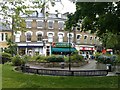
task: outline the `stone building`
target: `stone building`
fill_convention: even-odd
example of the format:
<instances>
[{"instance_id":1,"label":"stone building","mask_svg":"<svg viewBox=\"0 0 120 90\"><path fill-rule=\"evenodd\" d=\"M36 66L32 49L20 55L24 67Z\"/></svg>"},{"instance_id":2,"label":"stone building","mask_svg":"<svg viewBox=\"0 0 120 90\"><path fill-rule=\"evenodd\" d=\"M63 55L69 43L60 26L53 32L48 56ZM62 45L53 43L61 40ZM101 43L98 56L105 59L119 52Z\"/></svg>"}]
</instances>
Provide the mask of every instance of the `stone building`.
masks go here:
<instances>
[{"instance_id":1,"label":"stone building","mask_svg":"<svg viewBox=\"0 0 120 90\"><path fill-rule=\"evenodd\" d=\"M95 52L95 45L100 45L100 43L98 39L95 35L96 34L91 34L88 32L81 32L80 27L76 27L72 32L67 31L64 29L65 25L65 20L66 22L67 18L66 14L48 14L50 15L46 18L45 19L44 14L36 12L29 16L23 15L22 17L25 19L26 23L26 28L29 29L25 32L18 31L17 33L14 33L15 37L15 42L17 43L18 47L18 54L22 55L26 54L31 55L37 54L42 55L51 55L52 51L52 49L51 48L53 43L68 43L70 42L78 51L82 51L82 53L86 52L91 52L91 53ZM63 53L65 51L64 49Z\"/></svg>"}]
</instances>

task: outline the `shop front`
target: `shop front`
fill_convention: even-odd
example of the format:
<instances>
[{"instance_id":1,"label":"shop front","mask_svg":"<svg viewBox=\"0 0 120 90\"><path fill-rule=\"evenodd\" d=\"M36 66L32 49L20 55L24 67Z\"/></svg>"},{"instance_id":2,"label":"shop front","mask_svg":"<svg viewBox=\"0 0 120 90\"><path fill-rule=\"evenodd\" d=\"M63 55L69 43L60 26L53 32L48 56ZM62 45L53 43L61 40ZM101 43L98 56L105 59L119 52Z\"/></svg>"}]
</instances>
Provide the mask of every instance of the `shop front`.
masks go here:
<instances>
[{"instance_id":1,"label":"shop front","mask_svg":"<svg viewBox=\"0 0 120 90\"><path fill-rule=\"evenodd\" d=\"M75 47L74 46L73 48L71 43L62 42L64 43L52 43L51 50L51 54L60 55L67 55L72 53L76 51Z\"/></svg>"},{"instance_id":2,"label":"shop front","mask_svg":"<svg viewBox=\"0 0 120 90\"><path fill-rule=\"evenodd\" d=\"M19 43L17 44L18 46L17 50L19 55L27 55L31 56L38 55L43 55L44 54L43 49L43 45L42 44L38 44L24 43Z\"/></svg>"}]
</instances>

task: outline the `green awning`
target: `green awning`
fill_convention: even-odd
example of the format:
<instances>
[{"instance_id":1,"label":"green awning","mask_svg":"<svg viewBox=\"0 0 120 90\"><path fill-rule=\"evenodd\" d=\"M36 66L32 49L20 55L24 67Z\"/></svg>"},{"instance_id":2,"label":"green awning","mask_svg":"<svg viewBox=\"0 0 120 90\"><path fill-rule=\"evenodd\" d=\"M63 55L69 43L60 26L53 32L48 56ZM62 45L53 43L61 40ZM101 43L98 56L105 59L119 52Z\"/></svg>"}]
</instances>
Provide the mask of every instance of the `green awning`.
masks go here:
<instances>
[{"instance_id":1,"label":"green awning","mask_svg":"<svg viewBox=\"0 0 120 90\"><path fill-rule=\"evenodd\" d=\"M77 50L74 48L51 48L51 51L54 52L73 52Z\"/></svg>"}]
</instances>

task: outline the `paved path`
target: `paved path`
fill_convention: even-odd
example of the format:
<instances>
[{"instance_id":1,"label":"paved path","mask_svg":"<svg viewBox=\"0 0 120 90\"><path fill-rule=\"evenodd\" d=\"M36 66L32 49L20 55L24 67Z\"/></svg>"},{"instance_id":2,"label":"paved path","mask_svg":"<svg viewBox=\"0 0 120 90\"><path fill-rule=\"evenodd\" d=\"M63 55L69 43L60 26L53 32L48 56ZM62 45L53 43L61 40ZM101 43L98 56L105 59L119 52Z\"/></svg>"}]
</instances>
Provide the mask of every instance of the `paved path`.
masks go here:
<instances>
[{"instance_id":1,"label":"paved path","mask_svg":"<svg viewBox=\"0 0 120 90\"><path fill-rule=\"evenodd\" d=\"M89 60L89 63L83 66L77 67L71 67L71 70L95 70L96 68L96 61L94 60ZM34 65L30 64L28 65L32 68L38 68L51 69L57 69L61 70L61 68L62 67L55 67L49 68L45 68L39 65ZM70 68L66 67L63 69L62 70L68 70Z\"/></svg>"}]
</instances>

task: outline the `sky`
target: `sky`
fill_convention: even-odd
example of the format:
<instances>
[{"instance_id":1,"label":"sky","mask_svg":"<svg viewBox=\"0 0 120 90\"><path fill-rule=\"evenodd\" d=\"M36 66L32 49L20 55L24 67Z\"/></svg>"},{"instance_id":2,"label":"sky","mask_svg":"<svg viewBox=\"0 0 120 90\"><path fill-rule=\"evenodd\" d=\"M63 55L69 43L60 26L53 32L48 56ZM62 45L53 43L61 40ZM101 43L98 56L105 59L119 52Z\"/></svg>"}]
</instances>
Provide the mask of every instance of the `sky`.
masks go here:
<instances>
[{"instance_id":1,"label":"sky","mask_svg":"<svg viewBox=\"0 0 120 90\"><path fill-rule=\"evenodd\" d=\"M56 5L54 7L50 6L50 11L49 9L50 13L55 13L55 10L58 10L58 12L63 14L63 13L67 12L72 13L74 13L76 9L75 4L74 4L68 0L61 0L61 4L60 2L56 2Z\"/></svg>"}]
</instances>

